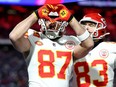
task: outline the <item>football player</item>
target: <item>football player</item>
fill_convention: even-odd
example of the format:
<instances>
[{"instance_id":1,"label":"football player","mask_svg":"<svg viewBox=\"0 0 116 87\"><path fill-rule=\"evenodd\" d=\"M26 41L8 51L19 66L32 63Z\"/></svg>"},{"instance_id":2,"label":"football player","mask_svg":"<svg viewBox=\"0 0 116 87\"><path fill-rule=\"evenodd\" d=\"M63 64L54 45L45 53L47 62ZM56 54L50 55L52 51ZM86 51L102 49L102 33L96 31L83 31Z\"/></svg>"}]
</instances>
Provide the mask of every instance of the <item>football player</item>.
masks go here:
<instances>
[{"instance_id":1,"label":"football player","mask_svg":"<svg viewBox=\"0 0 116 87\"><path fill-rule=\"evenodd\" d=\"M85 15L80 21L80 23L85 29L89 31L89 32L93 38L95 46L94 47L84 58L79 59L74 62L74 66L73 87L113 87L114 71L114 70L116 67L116 42L111 42L105 41L105 36L110 34L106 31L106 29L107 25L105 19L98 13L92 13Z\"/></svg>"},{"instance_id":2,"label":"football player","mask_svg":"<svg viewBox=\"0 0 116 87\"><path fill-rule=\"evenodd\" d=\"M29 85L29 87L69 87L69 81L71 77L71 75L73 64L73 57L80 58L86 55L91 49L93 47L94 43L88 31L82 28L77 20L72 15L70 12L64 5L60 4L55 5L47 4L34 11L30 16L29 16L18 24L15 27L11 32L9 35L10 40L12 41L13 45L19 52L23 53L26 59L26 61L28 65ZM67 36L63 34L66 32L65 26L66 28L68 24L73 28L77 35L77 37L75 36ZM38 20L38 22L41 27L40 32L34 30L29 28ZM79 43L80 41L80 45Z\"/></svg>"}]
</instances>

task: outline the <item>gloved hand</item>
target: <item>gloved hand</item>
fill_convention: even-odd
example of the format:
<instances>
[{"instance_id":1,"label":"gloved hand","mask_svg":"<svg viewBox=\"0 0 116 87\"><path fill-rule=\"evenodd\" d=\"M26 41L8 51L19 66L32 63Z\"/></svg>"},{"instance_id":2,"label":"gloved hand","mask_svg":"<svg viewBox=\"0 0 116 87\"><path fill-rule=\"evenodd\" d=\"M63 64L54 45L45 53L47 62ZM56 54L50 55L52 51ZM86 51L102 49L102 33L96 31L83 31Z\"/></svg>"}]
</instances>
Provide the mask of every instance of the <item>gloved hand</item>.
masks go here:
<instances>
[{"instance_id":1,"label":"gloved hand","mask_svg":"<svg viewBox=\"0 0 116 87\"><path fill-rule=\"evenodd\" d=\"M47 5L45 5L41 7L36 10L35 12L38 18L50 20L50 17L48 15L50 11L50 10Z\"/></svg>"},{"instance_id":2,"label":"gloved hand","mask_svg":"<svg viewBox=\"0 0 116 87\"><path fill-rule=\"evenodd\" d=\"M58 7L57 11L58 9L57 13L58 11L59 17L57 18L54 19L57 20L58 20L70 22L70 21L72 18L73 17L71 13L66 7L67 6L61 5L63 4L58 4L57 7Z\"/></svg>"},{"instance_id":3,"label":"gloved hand","mask_svg":"<svg viewBox=\"0 0 116 87\"><path fill-rule=\"evenodd\" d=\"M43 6L36 10L35 12L38 17L39 18L40 18L52 21L52 22L57 21L65 21L69 22L72 18L72 14L71 13L65 6L61 4L55 5L49 4L47 4ZM54 19L49 16L50 11L51 12L57 12L58 13L58 17L54 18Z\"/></svg>"}]
</instances>

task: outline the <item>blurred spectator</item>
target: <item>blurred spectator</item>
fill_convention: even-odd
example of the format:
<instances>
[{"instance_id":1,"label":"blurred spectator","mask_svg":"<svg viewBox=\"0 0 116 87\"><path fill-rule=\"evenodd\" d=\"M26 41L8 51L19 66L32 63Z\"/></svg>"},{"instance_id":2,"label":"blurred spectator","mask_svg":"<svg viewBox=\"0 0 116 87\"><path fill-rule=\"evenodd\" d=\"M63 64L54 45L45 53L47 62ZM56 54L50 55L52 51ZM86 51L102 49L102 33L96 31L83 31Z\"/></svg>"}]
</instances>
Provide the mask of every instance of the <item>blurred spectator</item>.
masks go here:
<instances>
[{"instance_id":1,"label":"blurred spectator","mask_svg":"<svg viewBox=\"0 0 116 87\"><path fill-rule=\"evenodd\" d=\"M9 33L13 28L14 26L28 15L30 14L24 14L27 13L31 13L33 10L39 8L36 6L31 7L27 6L0 6L0 25L1 23L0 30L0 38L8 38ZM108 27L107 27L109 32L111 33L110 38L111 41L116 41L116 34L115 36L116 28L115 30L116 26L116 9L114 8L104 7L104 9L101 8L103 7L89 7L91 6L87 7L85 6L81 7L76 4L78 3L71 3L73 4L69 3L71 4L66 4L70 9L70 10L72 13L77 19L78 20L80 20L83 16L84 14L93 12L97 12L101 14L105 17L106 21L107 21ZM35 30L39 30L39 26L38 23L35 24L31 27L35 29ZM71 34L75 34L72 31L71 29L70 31L70 27L68 28L70 32L66 32L69 34L71 31Z\"/></svg>"},{"instance_id":2,"label":"blurred spectator","mask_svg":"<svg viewBox=\"0 0 116 87\"><path fill-rule=\"evenodd\" d=\"M25 63L23 62L25 62L21 54L14 49L13 48L11 45L5 46L7 45L0 45L0 49L1 47L0 52L0 87L27 87L27 79L28 77Z\"/></svg>"}]
</instances>

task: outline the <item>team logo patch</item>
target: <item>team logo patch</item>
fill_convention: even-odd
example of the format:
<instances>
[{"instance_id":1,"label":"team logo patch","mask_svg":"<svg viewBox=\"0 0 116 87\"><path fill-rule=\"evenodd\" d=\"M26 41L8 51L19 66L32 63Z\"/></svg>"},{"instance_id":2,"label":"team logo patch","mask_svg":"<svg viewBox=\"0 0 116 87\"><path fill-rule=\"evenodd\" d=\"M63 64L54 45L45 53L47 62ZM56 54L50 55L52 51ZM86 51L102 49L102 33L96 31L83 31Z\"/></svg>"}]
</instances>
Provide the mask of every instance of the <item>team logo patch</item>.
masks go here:
<instances>
[{"instance_id":1,"label":"team logo patch","mask_svg":"<svg viewBox=\"0 0 116 87\"><path fill-rule=\"evenodd\" d=\"M40 41L36 41L35 44L39 45L37 46L42 46L44 44Z\"/></svg>"},{"instance_id":2,"label":"team logo patch","mask_svg":"<svg viewBox=\"0 0 116 87\"><path fill-rule=\"evenodd\" d=\"M63 9L60 11L60 16L63 18L67 16L68 13L67 10Z\"/></svg>"},{"instance_id":3,"label":"team logo patch","mask_svg":"<svg viewBox=\"0 0 116 87\"><path fill-rule=\"evenodd\" d=\"M107 58L109 54L108 50L104 49L102 49L101 51L100 49L99 55L103 58Z\"/></svg>"},{"instance_id":4,"label":"team logo patch","mask_svg":"<svg viewBox=\"0 0 116 87\"><path fill-rule=\"evenodd\" d=\"M74 49L75 45L75 42L73 41L67 41L65 44L65 46L66 48L72 50L70 49Z\"/></svg>"}]
</instances>

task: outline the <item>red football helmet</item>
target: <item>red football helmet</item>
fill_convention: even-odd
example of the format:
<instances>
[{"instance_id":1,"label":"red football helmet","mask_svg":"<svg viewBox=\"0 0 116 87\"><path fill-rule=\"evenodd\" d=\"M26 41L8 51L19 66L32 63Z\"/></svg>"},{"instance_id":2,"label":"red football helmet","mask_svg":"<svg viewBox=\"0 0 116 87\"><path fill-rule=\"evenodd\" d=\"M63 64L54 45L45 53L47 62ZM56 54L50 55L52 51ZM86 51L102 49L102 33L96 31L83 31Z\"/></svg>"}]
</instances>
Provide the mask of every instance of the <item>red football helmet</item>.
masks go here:
<instances>
[{"instance_id":1,"label":"red football helmet","mask_svg":"<svg viewBox=\"0 0 116 87\"><path fill-rule=\"evenodd\" d=\"M80 20L80 23L88 21L96 23L96 28L92 35L93 39L101 39L105 36L110 34L108 33L106 33L106 25L107 27L105 19L98 13L91 13L86 15Z\"/></svg>"}]
</instances>

